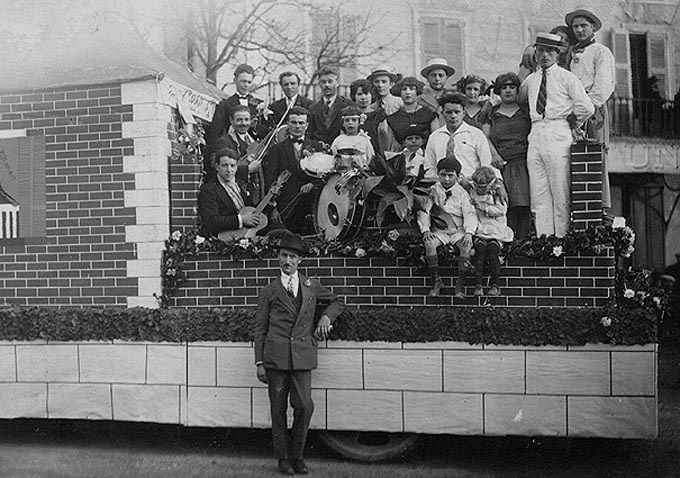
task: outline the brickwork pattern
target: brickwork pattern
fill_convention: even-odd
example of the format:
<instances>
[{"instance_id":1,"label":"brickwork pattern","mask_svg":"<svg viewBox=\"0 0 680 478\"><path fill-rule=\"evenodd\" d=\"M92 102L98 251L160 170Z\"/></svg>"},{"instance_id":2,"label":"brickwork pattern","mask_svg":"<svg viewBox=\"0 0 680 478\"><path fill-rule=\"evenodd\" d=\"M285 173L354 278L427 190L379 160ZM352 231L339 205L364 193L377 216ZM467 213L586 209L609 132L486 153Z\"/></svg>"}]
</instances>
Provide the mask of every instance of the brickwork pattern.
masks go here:
<instances>
[{"instance_id":1,"label":"brickwork pattern","mask_svg":"<svg viewBox=\"0 0 680 478\"><path fill-rule=\"evenodd\" d=\"M188 159L169 157L169 168L171 189L170 194L171 220L171 229L184 232L198 226L197 198L202 176L203 165ZM177 111L173 109L173 115L168 124L168 139L175 144L178 136L179 118Z\"/></svg>"},{"instance_id":2,"label":"brickwork pattern","mask_svg":"<svg viewBox=\"0 0 680 478\"><path fill-rule=\"evenodd\" d=\"M601 224L602 216L602 145L579 142L571 146L571 207L572 229L578 230Z\"/></svg>"},{"instance_id":3,"label":"brickwork pattern","mask_svg":"<svg viewBox=\"0 0 680 478\"><path fill-rule=\"evenodd\" d=\"M53 305L57 306L106 305L125 305L127 296L137 294L137 279L128 277L125 262L135 256L135 245L126 241L125 227L136 222L134 211L124 205L124 192L134 188L133 176L124 172L123 157L134 154L133 140L123 136L122 125L133 119L132 105L122 104L120 84L110 84L59 88L0 95L0 130L26 130L26 135L45 136L46 218L46 237L32 237L0 241L0 305Z\"/></svg>"},{"instance_id":4,"label":"brickwork pattern","mask_svg":"<svg viewBox=\"0 0 680 478\"><path fill-rule=\"evenodd\" d=\"M303 274L318 279L353 306L479 306L484 305L530 307L542 306L557 307L589 307L605 305L613 292L615 263L612 250L608 250L607 255L599 256L560 257L547 264L524 258L511 259L502 267L500 283L503 296L497 297L473 297L472 293L475 281L471 276L467 278L467 297L463 300L454 300L452 288L457 272L455 268L442 268L445 286L442 297L426 297L432 282L426 270L405 264L404 259L364 258L305 258L300 269ZM187 279L172 300L172 305L184 307L227 307L256 306L260 289L280 274L277 259L254 259L232 260L213 254L206 253L186 259L185 266Z\"/></svg>"},{"instance_id":5,"label":"brickwork pattern","mask_svg":"<svg viewBox=\"0 0 680 478\"><path fill-rule=\"evenodd\" d=\"M487 346L453 342L429 343L382 343L331 341L319 344L319 367L313 373L315 412L311 427L320 429L494 435L596 436L618 438L654 438L657 434L657 347L653 344L637 346L588 345L582 346ZM182 424L189 426L270 427L267 387L255 379L252 344L214 342L181 344L112 342L69 343L0 343L0 418L32 417L124 420Z\"/></svg>"}]
</instances>

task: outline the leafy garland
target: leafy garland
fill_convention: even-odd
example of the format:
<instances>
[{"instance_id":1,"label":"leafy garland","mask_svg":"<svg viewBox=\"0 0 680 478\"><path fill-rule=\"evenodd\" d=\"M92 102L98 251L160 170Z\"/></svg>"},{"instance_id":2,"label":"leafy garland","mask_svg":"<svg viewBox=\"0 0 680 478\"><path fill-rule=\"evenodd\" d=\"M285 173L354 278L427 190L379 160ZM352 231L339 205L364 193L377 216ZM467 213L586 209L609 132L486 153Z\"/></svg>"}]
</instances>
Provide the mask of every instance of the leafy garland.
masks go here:
<instances>
[{"instance_id":1,"label":"leafy garland","mask_svg":"<svg viewBox=\"0 0 680 478\"><path fill-rule=\"evenodd\" d=\"M158 301L165 307L185 279L184 261L187 256L194 256L201 253L211 253L226 257L253 258L274 257L276 253L276 242L267 237L261 237L224 242L216 238L201 236L196 229L185 232L175 231L165 242L165 249L161 268L163 292ZM571 231L562 238L541 236L531 236L527 239L511 242L503 251L506 258L524 257L545 263L563 255L567 256L580 254L603 255L609 247L614 247L615 257L629 257L633 250L634 232L628 227L613 227L609 225L597 225L584 230ZM309 257L341 256L346 257L362 257L404 258L408 265L424 265L424 250L421 235L392 229L386 232L368 232L349 240L327 240L317 237L307 239ZM443 264L453 264L455 258L453 246L440 247L440 258Z\"/></svg>"},{"instance_id":2,"label":"leafy garland","mask_svg":"<svg viewBox=\"0 0 680 478\"><path fill-rule=\"evenodd\" d=\"M203 161L202 148L206 143L204 138L205 134L203 126L199 122L193 125L184 125L179 128L176 147L173 148L172 159L187 162L201 163Z\"/></svg>"}]
</instances>

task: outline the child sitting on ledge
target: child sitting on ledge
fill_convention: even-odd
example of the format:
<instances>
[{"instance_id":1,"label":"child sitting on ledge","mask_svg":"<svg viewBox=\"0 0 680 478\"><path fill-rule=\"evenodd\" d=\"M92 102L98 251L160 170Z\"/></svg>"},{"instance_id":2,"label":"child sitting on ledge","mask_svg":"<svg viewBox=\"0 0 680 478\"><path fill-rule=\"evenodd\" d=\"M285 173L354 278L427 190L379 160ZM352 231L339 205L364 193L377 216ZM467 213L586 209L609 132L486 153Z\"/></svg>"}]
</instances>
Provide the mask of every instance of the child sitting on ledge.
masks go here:
<instances>
[{"instance_id":1,"label":"child sitting on ledge","mask_svg":"<svg viewBox=\"0 0 680 478\"><path fill-rule=\"evenodd\" d=\"M507 224L507 204L500 201L495 192L496 188L496 175L490 167L481 166L475 170L471 178L473 186L470 193L471 202L475 208L477 214L478 224L474 242L474 246L477 259L476 263L477 281L474 291L475 296L483 295L482 281L484 268L488 261L490 276L488 296L500 296L499 280L500 270L500 260L499 255L501 251L503 242L512 242L514 235L512 230Z\"/></svg>"},{"instance_id":2,"label":"child sitting on ledge","mask_svg":"<svg viewBox=\"0 0 680 478\"><path fill-rule=\"evenodd\" d=\"M452 154L437 162L438 182L431 187L422 207L417 213L417 221L423 236L427 264L433 280L433 286L428 295L434 297L440 294L443 284L439 271L437 248L442 245L453 244L458 251L458 277L456 283L454 296L459 299L464 297L464 273L472 268L470 261L473 243L473 236L477 228L478 221L476 212L465 189L459 183L459 177L461 170L461 164Z\"/></svg>"}]
</instances>

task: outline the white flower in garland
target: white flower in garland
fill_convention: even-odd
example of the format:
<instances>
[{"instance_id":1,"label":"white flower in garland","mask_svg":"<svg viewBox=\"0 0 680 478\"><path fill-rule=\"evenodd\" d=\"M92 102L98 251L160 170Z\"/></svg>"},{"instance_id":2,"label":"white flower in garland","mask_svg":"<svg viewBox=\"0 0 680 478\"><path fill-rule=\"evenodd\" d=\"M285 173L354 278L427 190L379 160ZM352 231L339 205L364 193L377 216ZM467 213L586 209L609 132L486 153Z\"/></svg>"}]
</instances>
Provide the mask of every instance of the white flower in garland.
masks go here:
<instances>
[{"instance_id":1,"label":"white flower in garland","mask_svg":"<svg viewBox=\"0 0 680 478\"><path fill-rule=\"evenodd\" d=\"M629 288L627 288L624 292L623 294L625 298L630 299L632 299L635 295L635 291Z\"/></svg>"},{"instance_id":2,"label":"white flower in garland","mask_svg":"<svg viewBox=\"0 0 680 478\"><path fill-rule=\"evenodd\" d=\"M559 245L553 247L552 255L553 255L556 257L560 257L563 253L563 249L561 245Z\"/></svg>"},{"instance_id":3,"label":"white flower in garland","mask_svg":"<svg viewBox=\"0 0 680 478\"><path fill-rule=\"evenodd\" d=\"M365 257L367 255L366 250L360 247L356 249L355 255L356 257L361 258Z\"/></svg>"},{"instance_id":4,"label":"white flower in garland","mask_svg":"<svg viewBox=\"0 0 680 478\"><path fill-rule=\"evenodd\" d=\"M182 233L178 230L177 230L172 233L171 238L176 241L177 241L182 237Z\"/></svg>"},{"instance_id":5,"label":"white flower in garland","mask_svg":"<svg viewBox=\"0 0 680 478\"><path fill-rule=\"evenodd\" d=\"M606 316L602 317L600 322L604 327L608 327L610 326L612 322L611 318L610 318Z\"/></svg>"},{"instance_id":6,"label":"white flower in garland","mask_svg":"<svg viewBox=\"0 0 680 478\"><path fill-rule=\"evenodd\" d=\"M205 242L206 239L203 236L197 235L194 240L194 243L197 245L199 245Z\"/></svg>"},{"instance_id":7,"label":"white flower in garland","mask_svg":"<svg viewBox=\"0 0 680 478\"><path fill-rule=\"evenodd\" d=\"M396 241L399 238L400 234L398 230L394 229L388 232L388 239L392 241Z\"/></svg>"}]
</instances>

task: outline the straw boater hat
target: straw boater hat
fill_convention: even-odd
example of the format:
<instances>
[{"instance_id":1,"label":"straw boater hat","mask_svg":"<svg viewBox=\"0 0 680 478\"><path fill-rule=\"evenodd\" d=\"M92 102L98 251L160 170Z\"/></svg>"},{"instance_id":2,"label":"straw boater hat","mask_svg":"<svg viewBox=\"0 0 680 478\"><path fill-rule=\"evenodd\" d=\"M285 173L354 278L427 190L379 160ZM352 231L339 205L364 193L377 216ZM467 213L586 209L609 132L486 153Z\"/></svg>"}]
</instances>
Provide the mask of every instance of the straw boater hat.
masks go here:
<instances>
[{"instance_id":1,"label":"straw boater hat","mask_svg":"<svg viewBox=\"0 0 680 478\"><path fill-rule=\"evenodd\" d=\"M554 48L559 49L563 47L562 40L560 36L555 34L545 33L537 33L536 42L535 40L534 46L541 46L550 47Z\"/></svg>"},{"instance_id":2,"label":"straw boater hat","mask_svg":"<svg viewBox=\"0 0 680 478\"><path fill-rule=\"evenodd\" d=\"M380 76L388 76L393 83L398 80L398 76L394 73L390 72L389 67L382 66L373 71L367 78L368 82L372 82L375 77Z\"/></svg>"},{"instance_id":3,"label":"straw boater hat","mask_svg":"<svg viewBox=\"0 0 680 478\"><path fill-rule=\"evenodd\" d=\"M602 24L599 18L593 13L588 10L582 9L577 9L577 10L567 13L565 17L565 23L571 28L574 18L579 17L584 17L588 19L592 22L594 32L598 31L601 28Z\"/></svg>"},{"instance_id":4,"label":"straw boater hat","mask_svg":"<svg viewBox=\"0 0 680 478\"><path fill-rule=\"evenodd\" d=\"M430 71L434 69L443 69L448 77L453 75L455 73L455 69L448 65L446 58L435 58L431 59L421 71L421 75L426 78Z\"/></svg>"}]
</instances>

